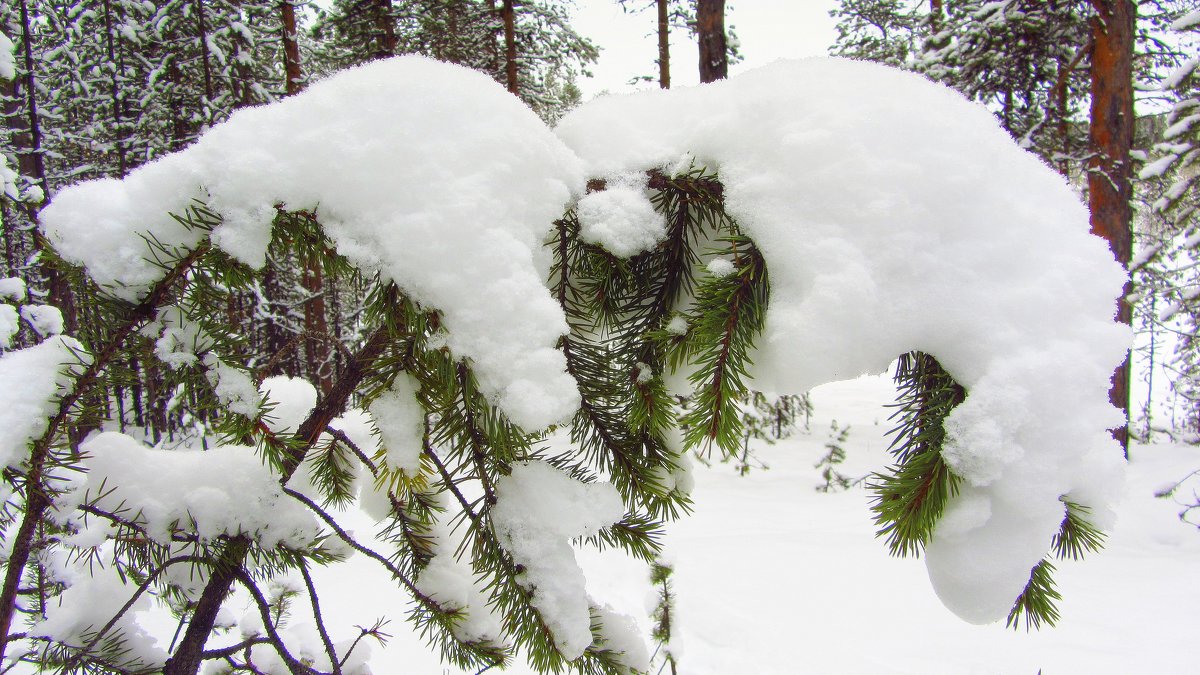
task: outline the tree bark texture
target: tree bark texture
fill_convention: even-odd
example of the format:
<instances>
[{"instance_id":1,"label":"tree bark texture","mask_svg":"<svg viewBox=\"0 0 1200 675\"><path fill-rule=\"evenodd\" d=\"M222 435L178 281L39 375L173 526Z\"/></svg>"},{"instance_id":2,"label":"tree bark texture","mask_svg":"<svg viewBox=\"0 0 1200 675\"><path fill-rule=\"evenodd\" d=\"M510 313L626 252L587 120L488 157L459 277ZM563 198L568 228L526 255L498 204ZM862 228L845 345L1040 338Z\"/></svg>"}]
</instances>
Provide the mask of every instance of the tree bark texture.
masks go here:
<instances>
[{"instance_id":1,"label":"tree bark texture","mask_svg":"<svg viewBox=\"0 0 1200 675\"><path fill-rule=\"evenodd\" d=\"M700 82L707 83L726 78L728 71L728 54L724 22L725 0L697 0L697 30L699 50L699 64Z\"/></svg>"},{"instance_id":2,"label":"tree bark texture","mask_svg":"<svg viewBox=\"0 0 1200 675\"><path fill-rule=\"evenodd\" d=\"M1097 14L1092 21L1094 42L1091 69L1092 102L1089 135L1092 156L1088 163L1088 186L1092 233L1106 239L1117 261L1127 266L1131 259L1132 243L1132 174L1130 156L1134 130L1132 68L1136 8L1131 0L1091 0ZM1129 417L1129 356L1114 374L1109 399ZM1116 320L1131 324L1131 308L1123 298L1116 308ZM1126 426L1112 432L1128 453L1128 430ZM1127 296L1130 289L1128 282L1124 291Z\"/></svg>"},{"instance_id":3,"label":"tree bark texture","mask_svg":"<svg viewBox=\"0 0 1200 675\"><path fill-rule=\"evenodd\" d=\"M281 27L286 80L285 89L286 95L292 95L302 90L304 85L299 48L297 38L297 27L294 0L283 0L280 4Z\"/></svg>"},{"instance_id":4,"label":"tree bark texture","mask_svg":"<svg viewBox=\"0 0 1200 675\"><path fill-rule=\"evenodd\" d=\"M393 17L391 0L376 0L374 21L377 32L375 58L386 58L395 55L399 44L395 29L395 21Z\"/></svg>"},{"instance_id":5,"label":"tree bark texture","mask_svg":"<svg viewBox=\"0 0 1200 675\"><path fill-rule=\"evenodd\" d=\"M503 0L501 11L504 29L506 76L507 90L514 95L518 95L518 78L517 53L515 31L515 13L514 0Z\"/></svg>"},{"instance_id":6,"label":"tree bark texture","mask_svg":"<svg viewBox=\"0 0 1200 675\"><path fill-rule=\"evenodd\" d=\"M657 0L657 17L658 51L659 80L660 88L665 89L670 89L670 62L668 0Z\"/></svg>"}]
</instances>

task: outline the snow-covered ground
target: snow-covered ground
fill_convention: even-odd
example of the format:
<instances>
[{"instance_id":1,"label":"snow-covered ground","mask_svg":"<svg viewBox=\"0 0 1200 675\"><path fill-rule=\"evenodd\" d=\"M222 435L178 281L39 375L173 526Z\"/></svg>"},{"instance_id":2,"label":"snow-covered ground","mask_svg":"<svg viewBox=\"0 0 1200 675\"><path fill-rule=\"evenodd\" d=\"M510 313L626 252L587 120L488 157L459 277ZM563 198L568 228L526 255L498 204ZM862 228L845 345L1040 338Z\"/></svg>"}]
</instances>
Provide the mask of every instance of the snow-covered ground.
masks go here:
<instances>
[{"instance_id":1,"label":"snow-covered ground","mask_svg":"<svg viewBox=\"0 0 1200 675\"><path fill-rule=\"evenodd\" d=\"M671 526L666 542L667 555L676 564L677 630L674 644L682 674L773 673L1039 673L1194 673L1200 663L1194 608L1200 606L1200 530L1178 521L1179 506L1152 493L1200 467L1200 449L1166 444L1134 447L1126 499L1105 550L1081 562L1056 562L1062 617L1059 626L1032 633L1007 629L1001 624L972 627L943 608L930 586L922 560L889 558L870 521L868 493L861 488L829 495L814 491L820 477L813 465L823 453L832 420L851 425L842 472L858 478L886 464L887 404L893 395L886 377L869 377L819 388L813 394L816 411L809 431L757 453L771 468L740 477L732 466L696 467L695 514ZM371 663L376 673L450 673L403 620L406 600L368 561L329 570L341 592L323 595L335 641L353 635L353 624L367 625L383 612L395 620L387 628L394 637L385 648L374 647ZM647 631L653 599L645 567L614 552L581 551L592 598L637 616Z\"/></svg>"}]
</instances>

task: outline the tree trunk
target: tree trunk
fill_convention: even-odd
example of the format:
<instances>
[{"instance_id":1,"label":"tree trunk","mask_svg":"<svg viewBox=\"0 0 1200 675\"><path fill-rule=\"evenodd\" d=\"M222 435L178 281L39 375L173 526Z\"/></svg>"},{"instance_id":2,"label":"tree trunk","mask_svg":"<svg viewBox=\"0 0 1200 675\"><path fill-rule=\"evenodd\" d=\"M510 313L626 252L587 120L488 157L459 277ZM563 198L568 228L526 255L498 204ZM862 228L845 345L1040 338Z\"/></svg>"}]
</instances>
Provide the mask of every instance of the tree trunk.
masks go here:
<instances>
[{"instance_id":1,"label":"tree trunk","mask_svg":"<svg viewBox=\"0 0 1200 675\"><path fill-rule=\"evenodd\" d=\"M294 0L282 0L280 7L281 13L282 35L286 81L285 90L287 95L291 95L303 89L303 78L297 36L297 27Z\"/></svg>"},{"instance_id":2,"label":"tree trunk","mask_svg":"<svg viewBox=\"0 0 1200 675\"><path fill-rule=\"evenodd\" d=\"M728 69L728 56L724 20L725 0L697 0L697 27L699 50L699 62L700 82L706 83L726 78Z\"/></svg>"},{"instance_id":3,"label":"tree trunk","mask_svg":"<svg viewBox=\"0 0 1200 675\"><path fill-rule=\"evenodd\" d=\"M504 27L506 74L507 90L517 96L519 90L518 85L517 53L515 33L515 15L514 0L503 0L501 11Z\"/></svg>"},{"instance_id":4,"label":"tree trunk","mask_svg":"<svg viewBox=\"0 0 1200 675\"><path fill-rule=\"evenodd\" d=\"M204 84L204 115L210 126L215 123L215 112L213 108L214 96L214 91L212 79L212 71L208 45L208 35L204 7L204 0L194 0L195 4L197 26Z\"/></svg>"},{"instance_id":5,"label":"tree trunk","mask_svg":"<svg viewBox=\"0 0 1200 675\"><path fill-rule=\"evenodd\" d=\"M392 15L392 5L391 0L376 0L375 8L376 12L374 19L376 23L377 39L375 58L387 58L395 55L398 47L398 40L395 30L395 22Z\"/></svg>"},{"instance_id":6,"label":"tree trunk","mask_svg":"<svg viewBox=\"0 0 1200 675\"><path fill-rule=\"evenodd\" d=\"M41 204L26 203L21 204L30 223L37 225L39 211L50 200L52 195L47 175L42 144L41 119L36 94L35 62L32 52L32 25L26 0L19 0L21 23L21 55L24 71L19 87L15 86L12 91L18 97L23 95L25 106L24 125L20 115L10 117L14 149L17 155L18 169L21 175L32 180L43 192L43 200ZM77 334L78 322L75 309L74 294L65 276L51 266L42 265L41 270L44 275L50 303L60 310L64 319L64 331L69 334ZM47 245L35 229L33 236L34 248L40 250Z\"/></svg>"},{"instance_id":7,"label":"tree trunk","mask_svg":"<svg viewBox=\"0 0 1200 675\"><path fill-rule=\"evenodd\" d=\"M1134 128L1133 107L1132 62L1136 10L1132 0L1091 0L1098 15L1092 20L1094 43L1091 68L1092 103L1089 136L1092 156L1088 163L1088 186L1092 233L1107 240L1116 260L1127 266L1131 259L1132 243L1132 174L1130 156ZM1129 355L1114 374L1109 399L1129 417ZM1131 324L1131 308L1122 297L1116 309L1116 320ZM1128 430L1126 426L1112 432L1128 453ZM1131 287L1127 284L1125 290L1126 297Z\"/></svg>"},{"instance_id":8,"label":"tree trunk","mask_svg":"<svg viewBox=\"0 0 1200 675\"><path fill-rule=\"evenodd\" d=\"M326 308L324 298L324 290L323 271L319 260L315 255L303 260L302 284L308 296L304 303L304 316L306 371L311 381L316 385L323 395L328 394L333 383L333 377L330 348L330 338L326 318Z\"/></svg>"},{"instance_id":9,"label":"tree trunk","mask_svg":"<svg viewBox=\"0 0 1200 675\"><path fill-rule=\"evenodd\" d=\"M657 0L658 22L658 53L659 79L660 89L670 89L670 64L669 33L668 0Z\"/></svg>"},{"instance_id":10,"label":"tree trunk","mask_svg":"<svg viewBox=\"0 0 1200 675\"><path fill-rule=\"evenodd\" d=\"M128 169L126 150L127 140L124 133L124 106L121 96L119 76L123 71L123 65L117 58L113 35L113 21L111 0L105 0L103 4L107 58L112 69L110 80L110 93L115 140L115 147L117 155L118 177L124 177Z\"/></svg>"}]
</instances>

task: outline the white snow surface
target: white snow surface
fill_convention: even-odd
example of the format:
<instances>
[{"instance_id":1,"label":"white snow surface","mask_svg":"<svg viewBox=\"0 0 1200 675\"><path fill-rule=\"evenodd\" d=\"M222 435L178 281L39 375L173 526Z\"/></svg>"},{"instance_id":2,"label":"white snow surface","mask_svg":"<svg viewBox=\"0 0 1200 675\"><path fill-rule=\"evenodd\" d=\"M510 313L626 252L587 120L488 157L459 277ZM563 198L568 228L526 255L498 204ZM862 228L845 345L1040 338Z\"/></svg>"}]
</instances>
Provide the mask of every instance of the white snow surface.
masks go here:
<instances>
[{"instance_id":1,"label":"white snow surface","mask_svg":"<svg viewBox=\"0 0 1200 675\"><path fill-rule=\"evenodd\" d=\"M17 309L13 305L5 303L0 303L0 348L8 349L11 345L12 339L20 329L20 323Z\"/></svg>"},{"instance_id":2,"label":"white snow surface","mask_svg":"<svg viewBox=\"0 0 1200 675\"><path fill-rule=\"evenodd\" d=\"M24 301L27 293L27 289L25 281L18 277L9 277L7 278L0 278L0 298L18 301Z\"/></svg>"},{"instance_id":3,"label":"white snow surface","mask_svg":"<svg viewBox=\"0 0 1200 675\"><path fill-rule=\"evenodd\" d=\"M513 421L532 430L569 417L578 405L578 391L554 343L568 329L561 311L543 283L550 264L541 239L574 195L583 193L582 166L529 109L483 74L417 57L403 57L370 63L315 83L303 93L268 106L239 110L187 149L140 168L122 180L100 179L64 189L42 213L42 227L63 257L84 265L95 280L130 300L144 294L162 272L149 262L143 237L148 234L167 245L189 249L199 244L203 233L181 227L167 213L183 214L194 199L201 199L224 217L212 241L235 257L254 266L263 265L276 205L315 210L338 250L368 272L379 270L421 303L442 311L450 348L472 359L482 388Z\"/></svg>"},{"instance_id":4,"label":"white snow surface","mask_svg":"<svg viewBox=\"0 0 1200 675\"><path fill-rule=\"evenodd\" d=\"M386 450L386 462L389 467L401 470L409 476L415 476L420 471L424 432L424 412L416 398L418 389L413 379L401 373L394 382L391 388L372 401L369 411L380 433L380 443Z\"/></svg>"},{"instance_id":5,"label":"white snow surface","mask_svg":"<svg viewBox=\"0 0 1200 675\"><path fill-rule=\"evenodd\" d=\"M313 410L318 398L316 388L305 379L286 376L273 376L263 380L259 387L260 393L272 408L264 417L264 421L275 434L294 434Z\"/></svg>"},{"instance_id":6,"label":"white snow surface","mask_svg":"<svg viewBox=\"0 0 1200 675\"><path fill-rule=\"evenodd\" d=\"M889 556L871 519L871 493L861 486L826 494L813 490L824 482L813 466L823 454L831 420L850 427L842 473L858 479L894 461L887 451L888 408L896 395L887 375L824 386L810 393L815 409L811 427L773 445L751 442L756 457L771 467L742 476L733 464L696 465L695 512L667 526L665 560L675 568L672 587L676 600L670 649L678 656L680 675L794 675L798 672L843 675L1000 675L1050 673L1086 675L1179 674L1195 672L1195 608L1200 601L1200 531L1177 516L1193 496L1189 482L1174 499L1155 499L1154 493L1200 467L1200 447L1167 443L1132 446L1127 494L1105 547L1081 561L1055 561L1062 619L1056 627L1030 631L967 624L946 610L930 590L922 560ZM387 614L393 639L372 654L371 665L375 673L438 673L473 675L479 668L461 670L443 663L437 645L429 645L416 627L401 620L411 598L382 567L360 555L345 565L314 568L333 640L358 634L354 628ZM635 617L643 640L650 641L653 594L647 564L615 550L577 549L593 603ZM178 623L166 615L156 633L168 641ZM553 452L570 452L567 433L548 440ZM504 673L535 674L520 656ZM370 531L370 519L360 516L352 522L361 532ZM298 611L292 622L312 621ZM649 671L659 673L661 654Z\"/></svg>"},{"instance_id":7,"label":"white snow surface","mask_svg":"<svg viewBox=\"0 0 1200 675\"><path fill-rule=\"evenodd\" d=\"M536 608L553 636L557 650L567 660L577 659L592 642L588 596L585 589L585 577L576 560L571 544L572 539L594 535L623 517L625 510L618 492L609 483L582 483L546 462L530 461L513 465L511 474L498 480L495 487L497 502L491 511L491 520L499 541L526 570L520 578L521 583L533 591L531 604Z\"/></svg>"},{"instance_id":8,"label":"white snow surface","mask_svg":"<svg viewBox=\"0 0 1200 675\"><path fill-rule=\"evenodd\" d=\"M20 313L22 317L40 337L46 337L62 333L64 329L64 319L59 308L49 305L37 305L29 304L21 307Z\"/></svg>"},{"instance_id":9,"label":"white snow surface","mask_svg":"<svg viewBox=\"0 0 1200 675\"><path fill-rule=\"evenodd\" d=\"M143 524L151 538L166 544L176 523L188 528L193 520L196 534L208 541L222 535L247 534L269 549L281 544L297 550L310 548L322 530L305 507L282 492L278 477L250 447L229 445L202 450L188 449L165 450L148 447L130 436L116 432L103 432L93 435L80 445L86 473L74 489L75 498L88 500L100 508Z\"/></svg>"},{"instance_id":10,"label":"white snow surface","mask_svg":"<svg viewBox=\"0 0 1200 675\"><path fill-rule=\"evenodd\" d=\"M54 336L36 345L6 353L0 357L0 466L16 466L28 455L28 443L45 432L50 417L56 413L59 397L66 394L73 380L67 373L89 356L82 344L68 336Z\"/></svg>"},{"instance_id":11,"label":"white snow surface","mask_svg":"<svg viewBox=\"0 0 1200 675\"><path fill-rule=\"evenodd\" d=\"M14 50L15 52L15 45L5 33L0 32L0 80L13 80L16 74Z\"/></svg>"},{"instance_id":12,"label":"white snow surface","mask_svg":"<svg viewBox=\"0 0 1200 675\"><path fill-rule=\"evenodd\" d=\"M658 213L646 194L645 187L646 178L644 174L632 176L618 176L609 180L606 189L590 193L580 199L577 206L577 215L580 225L580 238L586 242L599 245L618 257L626 258L652 249L666 237L666 225L663 215Z\"/></svg>"},{"instance_id":13,"label":"white snow surface","mask_svg":"<svg viewBox=\"0 0 1200 675\"><path fill-rule=\"evenodd\" d=\"M757 388L801 393L819 384L884 370L891 359L911 349L932 353L969 392L968 400L946 422L952 436L945 460L969 485L959 500L975 500L974 517L935 535L926 559L934 585L945 604L969 622L1003 619L1046 550L1064 515L1062 495L1089 506L1102 526L1108 526L1122 476L1121 451L1105 430L1123 422L1106 397L1111 373L1127 351L1131 335L1111 319L1126 276L1101 239L1090 236L1086 209L1063 179L1012 141L987 110L916 75L864 62L822 58L780 62L709 86L596 98L565 117L556 132L586 163L590 176L699 164L720 172L727 210L757 243L770 267L772 294L765 332L754 357Z\"/></svg>"},{"instance_id":14,"label":"white snow surface","mask_svg":"<svg viewBox=\"0 0 1200 675\"><path fill-rule=\"evenodd\" d=\"M84 557L73 561L59 561L60 567L55 575L66 584L65 591L48 605L46 618L36 623L33 628L34 634L51 637L73 646L82 647L90 643L98 630L105 626L134 595L139 586L119 573L114 565L91 565ZM152 593L143 593L117 621L106 637L120 639L128 652L122 656L127 660L126 665L162 666L169 654L137 620L152 605Z\"/></svg>"}]
</instances>

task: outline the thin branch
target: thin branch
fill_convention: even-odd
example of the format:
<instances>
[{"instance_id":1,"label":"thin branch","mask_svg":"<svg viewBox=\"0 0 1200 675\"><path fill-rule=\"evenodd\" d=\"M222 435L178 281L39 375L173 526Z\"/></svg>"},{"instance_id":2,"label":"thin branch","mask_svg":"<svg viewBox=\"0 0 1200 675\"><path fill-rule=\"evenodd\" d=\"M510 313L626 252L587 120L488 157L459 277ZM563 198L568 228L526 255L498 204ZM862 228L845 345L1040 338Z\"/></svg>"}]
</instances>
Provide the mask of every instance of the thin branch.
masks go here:
<instances>
[{"instance_id":1,"label":"thin branch","mask_svg":"<svg viewBox=\"0 0 1200 675\"><path fill-rule=\"evenodd\" d=\"M234 576L252 596L257 604L267 633L271 643L292 673L316 673L320 672L303 664L290 654L271 620L271 607L264 597L254 581L244 570L239 569L234 571Z\"/></svg>"},{"instance_id":2,"label":"thin branch","mask_svg":"<svg viewBox=\"0 0 1200 675\"><path fill-rule=\"evenodd\" d=\"M320 607L317 592L307 568L307 564L302 560L298 568L305 583L309 596L313 612L314 620L332 667L333 675L341 675L341 667L334 647L328 634Z\"/></svg>"}]
</instances>

